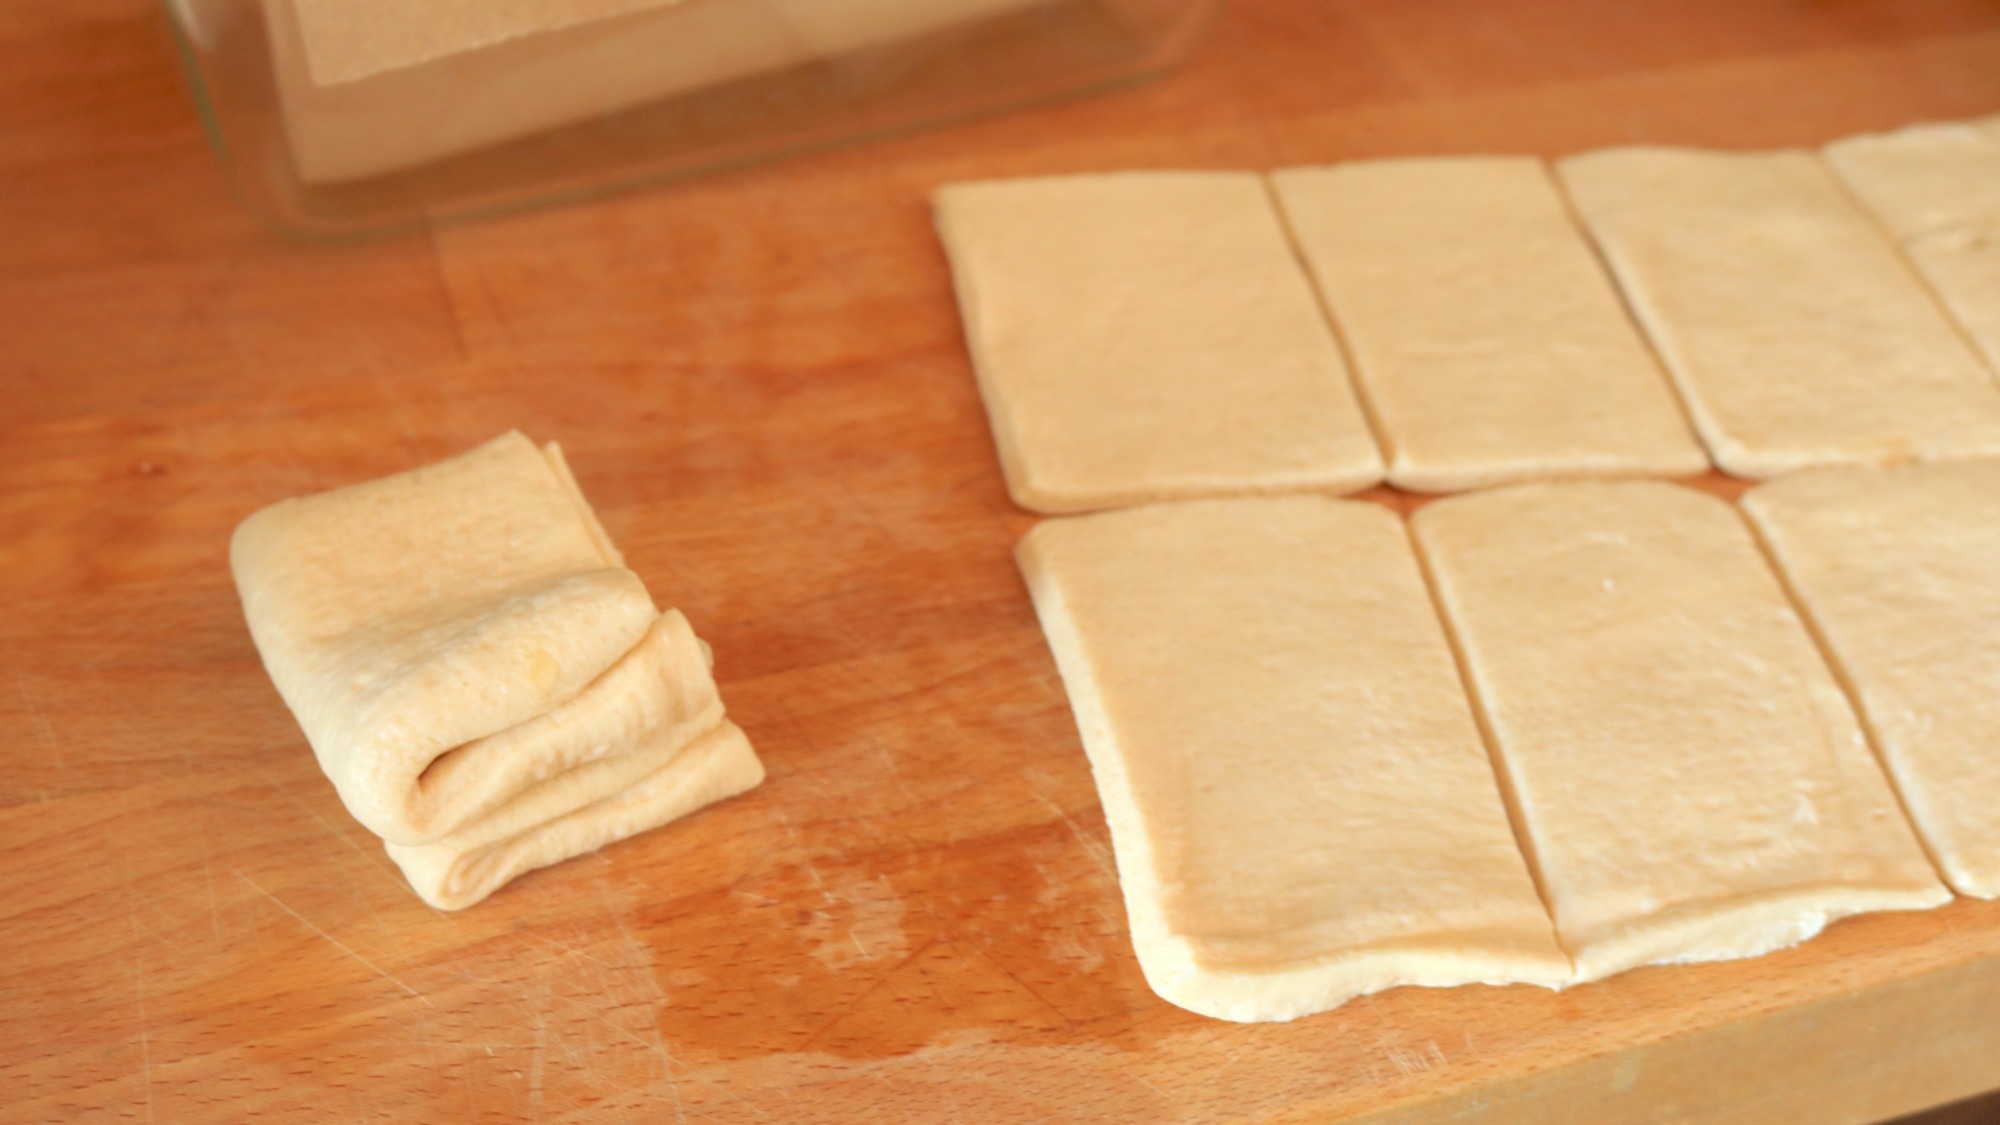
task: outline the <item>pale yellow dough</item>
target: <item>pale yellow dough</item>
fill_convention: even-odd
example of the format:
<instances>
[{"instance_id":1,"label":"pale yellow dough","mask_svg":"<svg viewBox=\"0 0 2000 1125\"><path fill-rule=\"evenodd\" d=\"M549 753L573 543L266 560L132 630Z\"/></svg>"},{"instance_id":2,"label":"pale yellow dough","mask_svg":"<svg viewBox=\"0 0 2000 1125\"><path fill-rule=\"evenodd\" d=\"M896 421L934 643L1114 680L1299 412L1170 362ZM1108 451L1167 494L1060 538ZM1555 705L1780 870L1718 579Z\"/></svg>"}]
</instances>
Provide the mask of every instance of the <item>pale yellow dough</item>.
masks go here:
<instances>
[{"instance_id":1,"label":"pale yellow dough","mask_svg":"<svg viewBox=\"0 0 2000 1125\"><path fill-rule=\"evenodd\" d=\"M671 802L610 799L647 777L674 778L677 790L725 796L755 786L763 773L745 744L722 737L695 759L691 747L730 732L703 647L678 612L658 613L636 575L624 567L553 445L541 450L512 432L464 455L414 471L274 505L243 521L232 542L231 562L252 636L274 683L302 726L319 762L353 816L388 842L426 900L452 909L480 899L513 874L650 826L644 810L679 815ZM473 875L445 871L472 851L498 856Z\"/></svg>"},{"instance_id":2,"label":"pale yellow dough","mask_svg":"<svg viewBox=\"0 0 2000 1125\"><path fill-rule=\"evenodd\" d=\"M1952 887L1967 895L2000 898L2000 461L1917 465L1889 470L1843 469L1798 474L1751 490L1743 502L1843 671L1920 834Z\"/></svg>"},{"instance_id":3,"label":"pale yellow dough","mask_svg":"<svg viewBox=\"0 0 2000 1125\"><path fill-rule=\"evenodd\" d=\"M1562 181L1664 359L1716 464L1738 477L1765 478L1807 466L2000 453L2000 383L1996 383L1915 274L1874 222L1850 198L1823 163L1809 152L1732 153L1628 147L1573 157L1557 165Z\"/></svg>"},{"instance_id":4,"label":"pale yellow dough","mask_svg":"<svg viewBox=\"0 0 2000 1125\"><path fill-rule=\"evenodd\" d=\"M960 184L943 188L935 198L938 227L950 259L966 336L1011 494L1023 506L1042 512L1072 512L1168 498L1291 490L1351 491L1380 482L1382 466L1337 347L1260 175L1228 172L1134 172L1118 174Z\"/></svg>"},{"instance_id":5,"label":"pale yellow dough","mask_svg":"<svg viewBox=\"0 0 2000 1125\"><path fill-rule=\"evenodd\" d=\"M1921 850L1845 697L1736 510L1713 497L1659 481L1523 485L1448 499L1419 510L1412 524L1501 759L1563 945L1586 981L1644 964L1748 957L1799 942L1840 916L1868 911L1932 907L1950 898Z\"/></svg>"},{"instance_id":6,"label":"pale yellow dough","mask_svg":"<svg viewBox=\"0 0 2000 1125\"><path fill-rule=\"evenodd\" d=\"M1916 126L1885 134L1857 136L1827 146L1823 154L1831 166L1900 243L1909 258L1984 355L1989 367L2000 374L2000 124L1991 121Z\"/></svg>"},{"instance_id":7,"label":"pale yellow dough","mask_svg":"<svg viewBox=\"0 0 2000 1125\"><path fill-rule=\"evenodd\" d=\"M1287 1020L1394 986L1527 982L1556 987L1570 975L1509 825L1494 775L1401 521L1377 505L1306 496L1172 503L1040 524L1017 552L1076 715L1109 823L1135 948L1149 984L1162 998L1202 1014L1237 1021Z\"/></svg>"},{"instance_id":8,"label":"pale yellow dough","mask_svg":"<svg viewBox=\"0 0 2000 1125\"><path fill-rule=\"evenodd\" d=\"M1445 492L1550 476L1694 476L1709 465L1670 386L1540 159L1528 157L1476 156L1385 160L1279 171L1272 176L1277 196L1350 353L1358 383L1380 430L1391 484L1418 492Z\"/></svg>"}]
</instances>

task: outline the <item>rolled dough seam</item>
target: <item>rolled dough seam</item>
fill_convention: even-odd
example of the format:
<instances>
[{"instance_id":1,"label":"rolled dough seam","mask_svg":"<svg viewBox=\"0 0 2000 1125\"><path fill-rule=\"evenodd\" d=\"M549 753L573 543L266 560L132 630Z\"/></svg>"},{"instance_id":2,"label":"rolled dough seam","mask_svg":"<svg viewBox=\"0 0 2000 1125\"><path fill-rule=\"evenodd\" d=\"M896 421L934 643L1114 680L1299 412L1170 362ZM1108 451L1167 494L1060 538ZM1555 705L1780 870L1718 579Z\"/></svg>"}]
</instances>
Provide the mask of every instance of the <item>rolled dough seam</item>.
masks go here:
<instances>
[{"instance_id":1,"label":"rolled dough seam","mask_svg":"<svg viewBox=\"0 0 2000 1125\"><path fill-rule=\"evenodd\" d=\"M1585 154L1558 163L1561 180L1663 358L1718 466L1739 477L1763 478L1818 464L1874 463L2000 454L2000 388L1913 270L1816 157L1808 152L1731 153L1627 147Z\"/></svg>"}]
</instances>

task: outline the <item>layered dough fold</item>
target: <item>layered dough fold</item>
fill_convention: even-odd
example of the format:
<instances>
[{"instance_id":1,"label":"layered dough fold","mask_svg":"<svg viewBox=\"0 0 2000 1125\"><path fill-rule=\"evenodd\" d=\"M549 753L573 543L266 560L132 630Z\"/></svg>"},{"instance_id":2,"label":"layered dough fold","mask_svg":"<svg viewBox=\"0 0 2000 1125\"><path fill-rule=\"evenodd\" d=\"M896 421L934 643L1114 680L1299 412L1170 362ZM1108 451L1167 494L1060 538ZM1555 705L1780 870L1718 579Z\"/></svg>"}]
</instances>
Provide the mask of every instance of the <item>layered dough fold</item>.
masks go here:
<instances>
[{"instance_id":1,"label":"layered dough fold","mask_svg":"<svg viewBox=\"0 0 2000 1125\"><path fill-rule=\"evenodd\" d=\"M470 906L522 872L600 847L757 785L763 770L748 743L724 715L705 647L677 611L660 612L599 525L554 444L541 448L511 432L457 458L386 478L274 505L246 519L232 540L232 566L251 633L266 667L348 810L383 841L422 898L446 910Z\"/></svg>"}]
</instances>

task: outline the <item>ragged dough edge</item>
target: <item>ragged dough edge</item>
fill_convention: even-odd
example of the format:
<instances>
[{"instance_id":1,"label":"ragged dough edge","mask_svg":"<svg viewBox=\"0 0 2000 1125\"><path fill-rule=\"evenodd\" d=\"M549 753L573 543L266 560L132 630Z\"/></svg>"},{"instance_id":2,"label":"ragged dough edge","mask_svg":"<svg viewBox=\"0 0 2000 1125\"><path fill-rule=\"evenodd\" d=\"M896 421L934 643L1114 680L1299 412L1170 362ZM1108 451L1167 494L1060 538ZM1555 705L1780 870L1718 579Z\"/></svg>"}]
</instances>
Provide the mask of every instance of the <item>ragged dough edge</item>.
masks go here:
<instances>
[{"instance_id":1,"label":"ragged dough edge","mask_svg":"<svg viewBox=\"0 0 2000 1125\"><path fill-rule=\"evenodd\" d=\"M1645 965L1693 963L1751 958L1796 945L1815 936L1834 920L1863 913L1930 909L1950 901L1952 894L1940 884L1920 889L1861 888L1837 883L1791 887L1781 892L1683 903L1605 935L1566 944L1577 967L1576 983L1589 982Z\"/></svg>"},{"instance_id":2,"label":"ragged dough edge","mask_svg":"<svg viewBox=\"0 0 2000 1125\"><path fill-rule=\"evenodd\" d=\"M1016 557L1069 698L1112 838L1114 859L1137 960L1150 989L1166 1001L1201 1015L1236 1022L1281 1022L1332 1009L1354 998L1405 985L1448 987L1469 984L1533 984L1558 989L1571 981L1568 973L1550 974L1545 959L1511 956L1496 947L1477 944L1476 934L1443 934L1335 949L1318 958L1256 970L1204 962L1193 942L1169 929L1158 891L1159 883L1148 831L1094 683L1082 641L1072 625L1060 588L1044 571L1031 531L1017 546Z\"/></svg>"},{"instance_id":3,"label":"ragged dough edge","mask_svg":"<svg viewBox=\"0 0 2000 1125\"><path fill-rule=\"evenodd\" d=\"M543 819L542 799L558 797L553 789L532 788L486 821L432 844L413 846L388 844L385 849L423 900L442 910L458 910L476 904L521 874L601 849L607 845L677 820L709 805L750 790L763 781L765 771L743 732L725 719L712 730L671 754L650 773L627 786L619 760L598 762L542 783L558 789L606 789L610 793L554 819Z\"/></svg>"}]
</instances>

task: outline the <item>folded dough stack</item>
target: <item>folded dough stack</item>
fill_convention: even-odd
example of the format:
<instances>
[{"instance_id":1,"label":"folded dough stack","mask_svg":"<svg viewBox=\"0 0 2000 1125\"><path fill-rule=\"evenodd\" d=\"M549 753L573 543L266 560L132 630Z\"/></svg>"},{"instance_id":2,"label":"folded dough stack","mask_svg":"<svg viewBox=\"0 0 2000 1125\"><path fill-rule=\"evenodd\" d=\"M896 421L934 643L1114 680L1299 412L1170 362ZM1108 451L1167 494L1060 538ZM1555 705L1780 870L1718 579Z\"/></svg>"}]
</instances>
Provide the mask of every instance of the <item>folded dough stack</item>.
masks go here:
<instances>
[{"instance_id":1,"label":"folded dough stack","mask_svg":"<svg viewBox=\"0 0 2000 1125\"><path fill-rule=\"evenodd\" d=\"M758 785L763 769L742 732L725 718L704 646L678 611L659 612L582 497L556 445L538 448L515 431L461 456L403 474L273 505L246 519L231 541L232 568L254 641L270 674L348 810L377 835L423 899L444 910L470 906L519 874L626 838Z\"/></svg>"}]
</instances>

